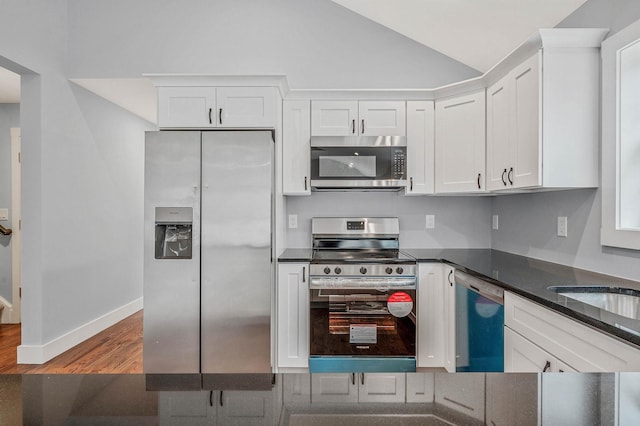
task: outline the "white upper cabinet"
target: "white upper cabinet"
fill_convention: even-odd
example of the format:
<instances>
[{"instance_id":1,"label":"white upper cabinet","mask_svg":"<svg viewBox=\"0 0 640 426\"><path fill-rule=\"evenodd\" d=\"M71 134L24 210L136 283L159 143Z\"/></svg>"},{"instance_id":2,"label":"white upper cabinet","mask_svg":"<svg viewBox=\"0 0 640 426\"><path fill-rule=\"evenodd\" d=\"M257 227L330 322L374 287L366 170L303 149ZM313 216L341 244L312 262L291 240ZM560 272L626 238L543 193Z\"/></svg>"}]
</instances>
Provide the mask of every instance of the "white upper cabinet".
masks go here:
<instances>
[{"instance_id":1,"label":"white upper cabinet","mask_svg":"<svg viewBox=\"0 0 640 426\"><path fill-rule=\"evenodd\" d=\"M532 187L541 186L541 145L540 140L541 116L540 112L542 95L540 81L541 53L538 53L515 68L505 77L487 89L487 172L489 176L487 186L489 190Z\"/></svg>"},{"instance_id":2,"label":"white upper cabinet","mask_svg":"<svg viewBox=\"0 0 640 426\"><path fill-rule=\"evenodd\" d=\"M466 193L483 192L485 188L485 94L484 90L478 92L436 101L435 110L435 193L450 193L459 192Z\"/></svg>"},{"instance_id":3,"label":"white upper cabinet","mask_svg":"<svg viewBox=\"0 0 640 426\"><path fill-rule=\"evenodd\" d=\"M158 122L160 128L203 128L216 127L216 123L213 115L216 110L216 89L212 87L162 87L158 89Z\"/></svg>"},{"instance_id":4,"label":"white upper cabinet","mask_svg":"<svg viewBox=\"0 0 640 426\"><path fill-rule=\"evenodd\" d=\"M177 87L158 87L158 124L160 129L182 128L180 129L195 128L205 129L210 128L272 128L276 127L276 92L274 87L206 87L181 86Z\"/></svg>"},{"instance_id":5,"label":"white upper cabinet","mask_svg":"<svg viewBox=\"0 0 640 426\"><path fill-rule=\"evenodd\" d=\"M331 101L312 101L311 124L311 136L405 136L406 132L405 118L406 114L405 101L355 101L351 100Z\"/></svg>"},{"instance_id":6,"label":"white upper cabinet","mask_svg":"<svg viewBox=\"0 0 640 426\"><path fill-rule=\"evenodd\" d=\"M541 48L506 69L503 76L497 81L491 73L487 78L491 83L487 89L487 189L496 191L503 190L544 188L551 189L598 187L599 183L598 159L599 129L599 79L600 57L598 47L606 31L598 29L566 29L562 30L540 30ZM495 74L501 74L508 65L501 65ZM507 59L510 65L515 59Z\"/></svg>"},{"instance_id":7,"label":"white upper cabinet","mask_svg":"<svg viewBox=\"0 0 640 426\"><path fill-rule=\"evenodd\" d=\"M434 145L434 102L430 101L407 101L407 176L408 184L405 190L405 195L415 195L432 194L434 191L434 168L435 164L434 159L435 150Z\"/></svg>"},{"instance_id":8,"label":"white upper cabinet","mask_svg":"<svg viewBox=\"0 0 640 426\"><path fill-rule=\"evenodd\" d=\"M306 100L285 100L283 103L283 138L282 157L283 195L311 195L310 182L310 138L311 132L310 101Z\"/></svg>"}]
</instances>

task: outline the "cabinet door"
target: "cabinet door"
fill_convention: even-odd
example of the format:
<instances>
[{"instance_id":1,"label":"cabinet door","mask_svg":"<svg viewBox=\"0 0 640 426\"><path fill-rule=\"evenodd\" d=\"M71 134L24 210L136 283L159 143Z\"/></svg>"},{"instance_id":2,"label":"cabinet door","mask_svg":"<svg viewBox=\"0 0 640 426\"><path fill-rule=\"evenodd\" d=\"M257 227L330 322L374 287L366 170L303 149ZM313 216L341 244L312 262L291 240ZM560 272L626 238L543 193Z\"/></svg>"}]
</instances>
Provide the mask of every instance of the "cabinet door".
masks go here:
<instances>
[{"instance_id":1,"label":"cabinet door","mask_svg":"<svg viewBox=\"0 0 640 426\"><path fill-rule=\"evenodd\" d=\"M216 89L211 87L160 87L158 90L158 122L159 128L207 128L216 127L217 123L214 116L216 108Z\"/></svg>"},{"instance_id":2,"label":"cabinet door","mask_svg":"<svg viewBox=\"0 0 640 426\"><path fill-rule=\"evenodd\" d=\"M485 408L485 373L471 373L457 374L435 373L435 403L441 405L484 422Z\"/></svg>"},{"instance_id":3,"label":"cabinet door","mask_svg":"<svg viewBox=\"0 0 640 426\"><path fill-rule=\"evenodd\" d=\"M540 77L541 79L541 55L538 53L514 69L511 73L512 94L511 98L513 103L510 109L512 114L511 141L513 164L509 166L509 183L515 188L521 188L541 185L541 152L542 146L540 138L541 134L541 101L542 97Z\"/></svg>"},{"instance_id":4,"label":"cabinet door","mask_svg":"<svg viewBox=\"0 0 640 426\"><path fill-rule=\"evenodd\" d=\"M358 386L356 377L357 373L320 373L311 375L311 399L312 403L326 402L335 403L353 403L358 401Z\"/></svg>"},{"instance_id":5,"label":"cabinet door","mask_svg":"<svg viewBox=\"0 0 640 426\"><path fill-rule=\"evenodd\" d=\"M198 425L207 426L215 423L218 404L210 405L210 391L163 391L158 393L158 411L157 422L160 426L167 425ZM213 400L217 401L220 393L214 390L212 397Z\"/></svg>"},{"instance_id":6,"label":"cabinet door","mask_svg":"<svg viewBox=\"0 0 640 426\"><path fill-rule=\"evenodd\" d=\"M308 264L286 263L278 263L277 322L277 353L278 367L308 368L309 346L309 321L308 317L309 311Z\"/></svg>"},{"instance_id":7,"label":"cabinet door","mask_svg":"<svg viewBox=\"0 0 640 426\"><path fill-rule=\"evenodd\" d=\"M444 321L444 367L449 372L456 372L456 320L455 297L456 289L454 281L454 269L446 265L444 272L445 274L444 307L444 311L443 315Z\"/></svg>"},{"instance_id":8,"label":"cabinet door","mask_svg":"<svg viewBox=\"0 0 640 426\"><path fill-rule=\"evenodd\" d=\"M359 127L357 123L358 113L358 105L357 101L311 101L311 136L350 136L359 134Z\"/></svg>"},{"instance_id":9,"label":"cabinet door","mask_svg":"<svg viewBox=\"0 0 640 426\"><path fill-rule=\"evenodd\" d=\"M360 382L358 392L358 402L382 402L387 403L392 402L401 403L405 402L405 397L406 377L405 373L360 373Z\"/></svg>"},{"instance_id":10,"label":"cabinet door","mask_svg":"<svg viewBox=\"0 0 640 426\"><path fill-rule=\"evenodd\" d=\"M544 350L510 329L509 327L504 327L504 334L505 356L504 362L505 372L551 372L557 359Z\"/></svg>"},{"instance_id":11,"label":"cabinet door","mask_svg":"<svg viewBox=\"0 0 640 426\"><path fill-rule=\"evenodd\" d=\"M217 108L216 117L219 127L264 127L271 128L276 127L276 119L275 88L271 87L221 87L217 89Z\"/></svg>"},{"instance_id":12,"label":"cabinet door","mask_svg":"<svg viewBox=\"0 0 640 426\"><path fill-rule=\"evenodd\" d=\"M282 156L283 190L284 195L310 195L310 137L311 131L310 102L307 100L284 100L283 105L283 152Z\"/></svg>"},{"instance_id":13,"label":"cabinet door","mask_svg":"<svg viewBox=\"0 0 640 426\"><path fill-rule=\"evenodd\" d=\"M220 392L218 396L217 424L222 425L254 425L259 426L272 424L276 424L274 391L225 391Z\"/></svg>"},{"instance_id":14,"label":"cabinet door","mask_svg":"<svg viewBox=\"0 0 640 426\"><path fill-rule=\"evenodd\" d=\"M434 373L406 373L406 403L432 403L434 399Z\"/></svg>"},{"instance_id":15,"label":"cabinet door","mask_svg":"<svg viewBox=\"0 0 640 426\"><path fill-rule=\"evenodd\" d=\"M510 147L509 120L509 89L508 85L509 75L488 88L486 93L487 99L487 109L486 113L487 121L487 139L486 143L487 149L487 190L497 190L504 189L509 187L508 175L509 169L512 165L512 160L510 156L513 150Z\"/></svg>"},{"instance_id":16,"label":"cabinet door","mask_svg":"<svg viewBox=\"0 0 640 426\"><path fill-rule=\"evenodd\" d=\"M434 146L434 103L431 101L407 101L407 173L408 185L405 190L405 195L413 195L432 194L434 190L434 155L435 151Z\"/></svg>"},{"instance_id":17,"label":"cabinet door","mask_svg":"<svg viewBox=\"0 0 640 426\"><path fill-rule=\"evenodd\" d=\"M435 127L436 169L435 189L436 193L468 192L480 192L484 190L485 156L485 93L482 91L471 94L448 99L436 102L435 113Z\"/></svg>"},{"instance_id":18,"label":"cabinet door","mask_svg":"<svg viewBox=\"0 0 640 426\"><path fill-rule=\"evenodd\" d=\"M406 110L405 101L359 101L358 108L359 122L358 122L360 134L364 136L406 136Z\"/></svg>"},{"instance_id":19,"label":"cabinet door","mask_svg":"<svg viewBox=\"0 0 640 426\"><path fill-rule=\"evenodd\" d=\"M445 316L445 295L444 266L439 263L420 263L419 268L419 279L417 293L418 304L417 345L417 367L444 367L446 317Z\"/></svg>"}]
</instances>

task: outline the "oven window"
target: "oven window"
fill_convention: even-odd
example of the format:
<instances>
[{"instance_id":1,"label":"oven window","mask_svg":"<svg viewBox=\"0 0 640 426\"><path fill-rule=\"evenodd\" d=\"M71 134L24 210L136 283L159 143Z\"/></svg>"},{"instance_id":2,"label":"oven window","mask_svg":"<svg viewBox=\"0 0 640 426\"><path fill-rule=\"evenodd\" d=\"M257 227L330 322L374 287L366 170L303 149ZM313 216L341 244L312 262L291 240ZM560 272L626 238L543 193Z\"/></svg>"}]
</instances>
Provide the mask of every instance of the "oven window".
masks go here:
<instances>
[{"instance_id":1,"label":"oven window","mask_svg":"<svg viewBox=\"0 0 640 426\"><path fill-rule=\"evenodd\" d=\"M399 293L395 291L381 292L377 290L341 290L337 289L325 290L311 290L310 321L310 355L337 356L341 355L366 356L415 356L416 328L415 290L404 290L403 300L409 298L414 301L413 306L400 316L395 316L389 312L389 298Z\"/></svg>"}]
</instances>

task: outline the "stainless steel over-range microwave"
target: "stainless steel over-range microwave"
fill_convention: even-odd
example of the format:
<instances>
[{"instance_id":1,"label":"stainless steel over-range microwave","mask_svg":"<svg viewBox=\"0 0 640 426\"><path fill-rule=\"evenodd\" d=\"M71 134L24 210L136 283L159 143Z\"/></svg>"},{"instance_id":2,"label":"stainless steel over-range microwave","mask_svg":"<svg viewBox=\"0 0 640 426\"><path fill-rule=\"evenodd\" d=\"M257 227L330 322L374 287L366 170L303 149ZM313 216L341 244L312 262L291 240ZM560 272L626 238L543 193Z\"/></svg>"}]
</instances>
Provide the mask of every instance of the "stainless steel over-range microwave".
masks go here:
<instances>
[{"instance_id":1,"label":"stainless steel over-range microwave","mask_svg":"<svg viewBox=\"0 0 640 426\"><path fill-rule=\"evenodd\" d=\"M311 137L311 189L316 190L398 190L406 186L406 137L398 136L347 136L343 137Z\"/></svg>"}]
</instances>

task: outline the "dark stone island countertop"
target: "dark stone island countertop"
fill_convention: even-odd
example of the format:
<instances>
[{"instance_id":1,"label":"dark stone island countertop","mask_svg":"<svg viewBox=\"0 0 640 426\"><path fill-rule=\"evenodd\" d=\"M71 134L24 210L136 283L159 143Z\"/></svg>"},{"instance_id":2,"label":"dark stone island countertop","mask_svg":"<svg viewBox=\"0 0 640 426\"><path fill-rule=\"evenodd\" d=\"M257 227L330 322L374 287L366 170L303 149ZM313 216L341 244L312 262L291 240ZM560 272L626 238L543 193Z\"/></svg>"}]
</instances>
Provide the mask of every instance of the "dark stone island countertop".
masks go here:
<instances>
[{"instance_id":1,"label":"dark stone island countertop","mask_svg":"<svg viewBox=\"0 0 640 426\"><path fill-rule=\"evenodd\" d=\"M611 286L635 289L640 291L640 282L628 280L553 263L490 249L400 249L406 254L415 258L417 262L442 262L450 264L460 270L501 287L592 327L620 340L640 348L640 321L620 316L564 296L558 293L548 290L548 286ZM309 262L312 254L311 249L286 249L279 258L279 262Z\"/></svg>"}]
</instances>

